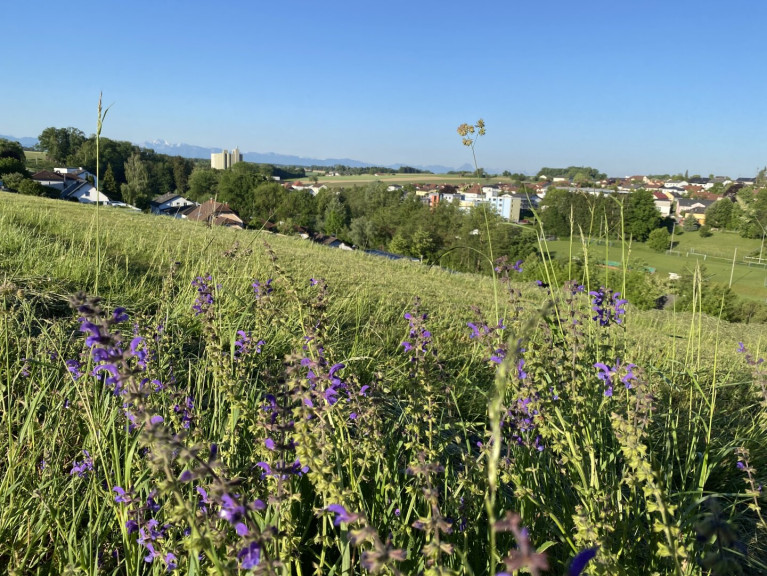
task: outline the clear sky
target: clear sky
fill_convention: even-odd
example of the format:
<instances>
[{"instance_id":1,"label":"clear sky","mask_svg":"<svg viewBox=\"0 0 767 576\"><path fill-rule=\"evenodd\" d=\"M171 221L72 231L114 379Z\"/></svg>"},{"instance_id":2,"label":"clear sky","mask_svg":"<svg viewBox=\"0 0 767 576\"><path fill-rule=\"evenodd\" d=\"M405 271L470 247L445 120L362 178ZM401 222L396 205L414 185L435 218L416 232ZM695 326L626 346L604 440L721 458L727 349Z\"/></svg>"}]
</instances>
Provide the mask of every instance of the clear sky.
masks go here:
<instances>
[{"instance_id":1,"label":"clear sky","mask_svg":"<svg viewBox=\"0 0 767 576\"><path fill-rule=\"evenodd\" d=\"M205 2L195 0L69 1L8 2L3 7L0 101L0 134L35 137L47 126L80 128L87 134L95 133L98 92L103 91L105 104L112 104L102 136L139 142L156 139L206 146L324 158L349 158L377 164L461 165L472 161L455 130L459 124L484 118L488 133L475 146L480 167L534 173L543 166L591 165L611 175L684 172L747 177L767 163L767 3L760 0L522 1L390 0L386 2L296 0Z\"/></svg>"}]
</instances>

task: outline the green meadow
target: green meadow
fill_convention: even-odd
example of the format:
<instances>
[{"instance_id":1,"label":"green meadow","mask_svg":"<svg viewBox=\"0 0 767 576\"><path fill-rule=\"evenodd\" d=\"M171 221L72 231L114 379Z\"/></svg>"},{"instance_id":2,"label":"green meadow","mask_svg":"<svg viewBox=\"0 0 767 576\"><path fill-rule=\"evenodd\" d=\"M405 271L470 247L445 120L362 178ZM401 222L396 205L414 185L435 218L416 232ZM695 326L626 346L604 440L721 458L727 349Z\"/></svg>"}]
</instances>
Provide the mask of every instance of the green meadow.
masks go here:
<instances>
[{"instance_id":1,"label":"green meadow","mask_svg":"<svg viewBox=\"0 0 767 576\"><path fill-rule=\"evenodd\" d=\"M498 262L493 275L462 274L409 261L394 261L255 230L236 231L115 208L90 206L0 192L0 515L0 565L8 574L405 574L710 575L767 573L767 526L762 485L767 478L767 394L763 326L723 322L698 311L638 310L604 285L602 270L563 280L561 267L542 254L542 285L519 281L521 264ZM706 273L729 280L730 263L713 258L738 245L751 252L760 248L720 232L705 240L689 232L675 239L682 256L658 255L632 245L623 266L653 265L661 275L695 263L690 248L706 252ZM732 288L741 295L759 299L764 270L737 264ZM605 260L605 247L558 240L547 244L549 253ZM608 247L607 259L621 262L621 246Z\"/></svg>"},{"instance_id":2,"label":"green meadow","mask_svg":"<svg viewBox=\"0 0 767 576\"><path fill-rule=\"evenodd\" d=\"M668 279L670 273L681 275L692 273L698 265L705 268L706 275L711 281L728 286L732 276L732 289L735 294L764 303L767 299L767 265L757 263L761 247L761 240L743 238L735 232L725 231L715 231L711 237L701 237L697 231L674 236L674 247L666 253L653 252L644 242L623 246L618 240L606 245L602 239L601 244L591 243L588 250L590 258L595 262L625 263L629 267L652 267L659 278ZM571 243L567 238L546 242L554 257L583 257L583 243L578 239ZM767 260L767 250L762 256Z\"/></svg>"},{"instance_id":3,"label":"green meadow","mask_svg":"<svg viewBox=\"0 0 767 576\"><path fill-rule=\"evenodd\" d=\"M334 186L362 185L377 181L400 185L432 183L439 184L451 184L455 186L469 185L476 182L476 178L454 174L366 174L362 175L338 176L318 176L318 183ZM500 176L486 179L486 183L511 182L509 178Z\"/></svg>"}]
</instances>

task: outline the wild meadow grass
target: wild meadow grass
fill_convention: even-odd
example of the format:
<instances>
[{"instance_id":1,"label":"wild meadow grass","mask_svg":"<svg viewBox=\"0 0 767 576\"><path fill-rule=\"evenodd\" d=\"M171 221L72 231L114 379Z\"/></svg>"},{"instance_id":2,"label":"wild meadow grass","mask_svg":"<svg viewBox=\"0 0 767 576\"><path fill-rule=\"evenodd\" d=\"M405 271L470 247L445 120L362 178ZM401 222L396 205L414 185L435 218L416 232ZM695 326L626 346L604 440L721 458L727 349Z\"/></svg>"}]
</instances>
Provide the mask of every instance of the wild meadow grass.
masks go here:
<instances>
[{"instance_id":1,"label":"wild meadow grass","mask_svg":"<svg viewBox=\"0 0 767 576\"><path fill-rule=\"evenodd\" d=\"M698 313L640 312L620 296L620 277L584 267L574 278L544 259L539 282L519 282L525 262L497 262L496 280L334 250L264 233L205 228L199 224L105 208L99 214L100 271L96 298L96 225L94 208L0 193L0 530L0 565L9 574L261 573L266 574L767 574L764 510L766 372L760 328L722 322Z\"/></svg>"}]
</instances>

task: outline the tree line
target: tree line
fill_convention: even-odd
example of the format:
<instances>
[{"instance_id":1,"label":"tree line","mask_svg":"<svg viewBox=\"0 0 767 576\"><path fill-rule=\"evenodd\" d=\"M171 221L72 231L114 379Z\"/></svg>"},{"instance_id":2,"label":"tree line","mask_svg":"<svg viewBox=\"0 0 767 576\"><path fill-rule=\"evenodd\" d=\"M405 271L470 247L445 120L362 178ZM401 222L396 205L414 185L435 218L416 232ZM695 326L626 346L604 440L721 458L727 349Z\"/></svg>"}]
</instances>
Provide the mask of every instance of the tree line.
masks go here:
<instances>
[{"instance_id":1,"label":"tree line","mask_svg":"<svg viewBox=\"0 0 767 576\"><path fill-rule=\"evenodd\" d=\"M156 153L153 149L142 148L130 142L101 137L99 150L100 160L100 173L96 175L96 135L87 136L80 130L72 127L65 128L47 127L40 133L36 149L45 153L48 159L40 168L71 166L81 167L98 177L98 189L112 200L125 202L143 209L148 208L152 198L168 193L187 194L190 189L190 179L195 171L204 170L209 167L209 159L193 159ZM24 151L18 142L3 140L0 144L0 177L8 188L23 193L39 195L58 195L30 179L31 174L27 168ZM288 179L304 177L306 173L304 167L274 166L267 164L252 164L263 180L269 180L273 178Z\"/></svg>"}]
</instances>

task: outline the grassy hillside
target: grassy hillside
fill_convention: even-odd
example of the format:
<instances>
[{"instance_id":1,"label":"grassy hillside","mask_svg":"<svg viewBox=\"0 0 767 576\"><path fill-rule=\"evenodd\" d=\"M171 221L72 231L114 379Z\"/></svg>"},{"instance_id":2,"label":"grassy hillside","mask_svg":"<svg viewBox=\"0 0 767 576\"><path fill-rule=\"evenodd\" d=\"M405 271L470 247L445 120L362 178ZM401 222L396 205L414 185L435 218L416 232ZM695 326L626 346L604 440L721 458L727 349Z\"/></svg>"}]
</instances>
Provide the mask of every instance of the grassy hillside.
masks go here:
<instances>
[{"instance_id":1,"label":"grassy hillside","mask_svg":"<svg viewBox=\"0 0 767 576\"><path fill-rule=\"evenodd\" d=\"M764 406L767 398L761 327L725 323L706 316L668 311L639 312L610 292L574 283L547 287L515 282L515 268L501 264L494 279L322 247L294 238L218 228L134 212L0 193L0 522L0 564L13 573L180 573L373 574L502 574L526 567L532 573L564 574L591 555L584 574L694 574L765 573L767 556L762 485L767 465Z\"/></svg>"}]
</instances>

